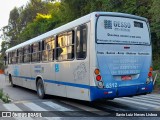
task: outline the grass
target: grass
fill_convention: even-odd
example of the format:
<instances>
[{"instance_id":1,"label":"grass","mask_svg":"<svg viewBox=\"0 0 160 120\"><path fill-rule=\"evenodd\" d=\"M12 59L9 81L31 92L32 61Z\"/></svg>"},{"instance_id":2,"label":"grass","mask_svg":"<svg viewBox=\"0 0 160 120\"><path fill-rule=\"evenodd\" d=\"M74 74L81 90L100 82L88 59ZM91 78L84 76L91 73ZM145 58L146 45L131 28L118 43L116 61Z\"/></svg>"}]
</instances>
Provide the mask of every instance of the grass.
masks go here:
<instances>
[{"instance_id":1,"label":"grass","mask_svg":"<svg viewBox=\"0 0 160 120\"><path fill-rule=\"evenodd\" d=\"M9 97L7 93L6 95L3 91L3 89L0 89L0 98L3 102L7 103L11 102L11 101Z\"/></svg>"}]
</instances>

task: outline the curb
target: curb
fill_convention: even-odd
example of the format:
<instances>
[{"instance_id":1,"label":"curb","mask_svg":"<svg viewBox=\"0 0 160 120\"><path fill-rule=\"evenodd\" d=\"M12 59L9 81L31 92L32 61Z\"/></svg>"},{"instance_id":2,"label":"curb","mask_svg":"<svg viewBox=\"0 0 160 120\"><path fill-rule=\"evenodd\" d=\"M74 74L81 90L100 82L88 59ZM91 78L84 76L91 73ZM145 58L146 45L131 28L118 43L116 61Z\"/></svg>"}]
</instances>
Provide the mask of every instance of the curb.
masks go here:
<instances>
[{"instance_id":1,"label":"curb","mask_svg":"<svg viewBox=\"0 0 160 120\"><path fill-rule=\"evenodd\" d=\"M0 98L0 104L4 104L4 103Z\"/></svg>"}]
</instances>

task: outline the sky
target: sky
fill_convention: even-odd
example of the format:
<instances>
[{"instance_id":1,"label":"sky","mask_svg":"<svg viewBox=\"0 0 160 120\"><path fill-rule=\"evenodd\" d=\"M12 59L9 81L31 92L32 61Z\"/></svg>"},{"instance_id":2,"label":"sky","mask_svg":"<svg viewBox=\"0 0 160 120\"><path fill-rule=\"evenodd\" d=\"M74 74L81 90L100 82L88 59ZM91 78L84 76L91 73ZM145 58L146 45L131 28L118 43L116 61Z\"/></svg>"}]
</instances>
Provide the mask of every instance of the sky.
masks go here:
<instances>
[{"instance_id":1,"label":"sky","mask_svg":"<svg viewBox=\"0 0 160 120\"><path fill-rule=\"evenodd\" d=\"M1 0L0 5L0 29L4 26L6 26L8 23L9 15L11 10L15 7L20 7L24 5L26 5L26 3L30 0ZM0 45L2 40L0 37ZM0 34L2 33L0 30Z\"/></svg>"}]
</instances>

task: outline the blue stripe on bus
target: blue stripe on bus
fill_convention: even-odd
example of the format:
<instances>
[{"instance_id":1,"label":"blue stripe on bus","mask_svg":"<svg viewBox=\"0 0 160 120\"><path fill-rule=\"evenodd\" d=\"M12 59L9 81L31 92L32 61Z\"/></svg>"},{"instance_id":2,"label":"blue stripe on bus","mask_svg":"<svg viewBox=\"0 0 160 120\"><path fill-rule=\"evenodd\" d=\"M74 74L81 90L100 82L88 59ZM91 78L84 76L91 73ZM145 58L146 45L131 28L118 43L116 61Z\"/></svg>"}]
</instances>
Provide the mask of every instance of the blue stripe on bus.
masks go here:
<instances>
[{"instance_id":1,"label":"blue stripe on bus","mask_svg":"<svg viewBox=\"0 0 160 120\"><path fill-rule=\"evenodd\" d=\"M31 80L35 80L35 78L28 77L20 76L12 76L15 77L22 78Z\"/></svg>"},{"instance_id":2,"label":"blue stripe on bus","mask_svg":"<svg viewBox=\"0 0 160 120\"><path fill-rule=\"evenodd\" d=\"M46 80L45 78L44 82L48 83L59 84L63 85L76 87L81 88L89 89L90 91L90 99L91 101L102 98L110 98L123 97L127 95L132 95L141 94L149 92L152 92L153 84L153 83L141 85L129 86L130 87L126 87L128 86L124 87L108 89L104 88L106 89L100 89L95 86L91 86L82 84L78 84L65 82L62 82L54 80ZM12 77L22 78L30 80L35 80L36 78L29 77L19 76L14 76ZM140 88L142 88L142 87L146 87L149 89L147 90L141 90ZM110 91L113 93L111 94L106 94L104 93L108 92ZM140 91L135 91L138 90L137 88L139 88L139 90ZM134 93L133 90L133 89L135 89ZM127 93L125 92L128 91ZM117 93L118 91L118 95Z\"/></svg>"},{"instance_id":3,"label":"blue stripe on bus","mask_svg":"<svg viewBox=\"0 0 160 120\"><path fill-rule=\"evenodd\" d=\"M49 83L60 84L70 86L82 88L90 89L90 86L82 84L78 84L66 82L62 82L53 80L45 80L43 81Z\"/></svg>"},{"instance_id":4,"label":"blue stripe on bus","mask_svg":"<svg viewBox=\"0 0 160 120\"><path fill-rule=\"evenodd\" d=\"M76 87L81 88L90 89L90 86L89 85L79 84L72 83L66 82L62 82L54 80L50 80L44 79L44 82L49 83L59 84L63 85ZM35 80L36 78L29 77L19 76L14 76L12 77L22 78L30 80Z\"/></svg>"}]
</instances>

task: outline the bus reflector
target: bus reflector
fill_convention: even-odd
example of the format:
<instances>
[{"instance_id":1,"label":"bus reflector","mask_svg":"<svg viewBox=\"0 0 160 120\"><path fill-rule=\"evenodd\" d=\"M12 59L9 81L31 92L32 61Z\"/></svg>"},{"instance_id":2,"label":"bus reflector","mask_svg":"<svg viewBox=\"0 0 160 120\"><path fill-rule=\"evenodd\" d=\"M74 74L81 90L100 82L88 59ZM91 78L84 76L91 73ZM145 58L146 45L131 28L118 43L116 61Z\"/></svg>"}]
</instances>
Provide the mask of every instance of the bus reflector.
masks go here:
<instances>
[{"instance_id":1,"label":"bus reflector","mask_svg":"<svg viewBox=\"0 0 160 120\"><path fill-rule=\"evenodd\" d=\"M111 91L107 91L109 92L104 92L104 94L112 94L114 92Z\"/></svg>"},{"instance_id":2,"label":"bus reflector","mask_svg":"<svg viewBox=\"0 0 160 120\"><path fill-rule=\"evenodd\" d=\"M148 75L148 77L152 77L152 72L149 72Z\"/></svg>"},{"instance_id":3,"label":"bus reflector","mask_svg":"<svg viewBox=\"0 0 160 120\"><path fill-rule=\"evenodd\" d=\"M108 94L108 92L104 92L104 94Z\"/></svg>"},{"instance_id":4,"label":"bus reflector","mask_svg":"<svg viewBox=\"0 0 160 120\"><path fill-rule=\"evenodd\" d=\"M103 82L101 81L98 82L98 87L102 88L103 86Z\"/></svg>"},{"instance_id":5,"label":"bus reflector","mask_svg":"<svg viewBox=\"0 0 160 120\"><path fill-rule=\"evenodd\" d=\"M147 87L143 87L142 90L148 90L148 88Z\"/></svg>"},{"instance_id":6,"label":"bus reflector","mask_svg":"<svg viewBox=\"0 0 160 120\"><path fill-rule=\"evenodd\" d=\"M95 69L94 73L97 75L101 74L100 73L100 70L99 69Z\"/></svg>"},{"instance_id":7,"label":"bus reflector","mask_svg":"<svg viewBox=\"0 0 160 120\"><path fill-rule=\"evenodd\" d=\"M96 80L99 81L100 81L102 77L99 75L97 77L96 75Z\"/></svg>"},{"instance_id":8,"label":"bus reflector","mask_svg":"<svg viewBox=\"0 0 160 120\"><path fill-rule=\"evenodd\" d=\"M130 49L130 47L126 46L124 46L124 49Z\"/></svg>"},{"instance_id":9,"label":"bus reflector","mask_svg":"<svg viewBox=\"0 0 160 120\"><path fill-rule=\"evenodd\" d=\"M150 72L154 71L153 70L152 66L151 68L150 66Z\"/></svg>"},{"instance_id":10,"label":"bus reflector","mask_svg":"<svg viewBox=\"0 0 160 120\"><path fill-rule=\"evenodd\" d=\"M148 90L147 86L145 89L146 90Z\"/></svg>"}]
</instances>

